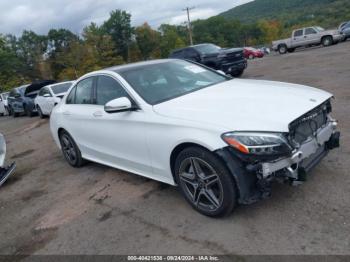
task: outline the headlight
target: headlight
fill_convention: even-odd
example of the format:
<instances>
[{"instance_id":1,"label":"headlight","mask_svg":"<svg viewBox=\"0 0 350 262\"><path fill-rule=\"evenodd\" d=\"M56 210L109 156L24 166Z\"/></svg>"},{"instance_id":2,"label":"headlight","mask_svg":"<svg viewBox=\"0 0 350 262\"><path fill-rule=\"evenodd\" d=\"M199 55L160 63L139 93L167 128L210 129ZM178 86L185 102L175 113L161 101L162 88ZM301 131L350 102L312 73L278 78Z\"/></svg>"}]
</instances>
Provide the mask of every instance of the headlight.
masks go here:
<instances>
[{"instance_id":1,"label":"headlight","mask_svg":"<svg viewBox=\"0 0 350 262\"><path fill-rule=\"evenodd\" d=\"M241 152L246 154L265 155L277 155L290 153L292 149L283 135L279 133L267 133L245 132L230 132L222 135L222 139L228 144Z\"/></svg>"}]
</instances>

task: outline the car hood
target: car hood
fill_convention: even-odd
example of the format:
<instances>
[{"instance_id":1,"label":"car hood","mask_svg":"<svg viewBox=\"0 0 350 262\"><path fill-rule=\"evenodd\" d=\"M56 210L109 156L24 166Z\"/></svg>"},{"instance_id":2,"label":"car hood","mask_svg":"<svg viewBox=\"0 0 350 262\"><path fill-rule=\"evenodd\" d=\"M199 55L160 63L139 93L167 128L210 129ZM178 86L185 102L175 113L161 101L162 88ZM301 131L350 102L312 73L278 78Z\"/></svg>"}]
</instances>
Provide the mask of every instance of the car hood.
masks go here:
<instances>
[{"instance_id":1,"label":"car hood","mask_svg":"<svg viewBox=\"0 0 350 262\"><path fill-rule=\"evenodd\" d=\"M217 51L219 52L211 53L203 54L202 56L206 58L213 57L217 57L220 53L220 55L225 54L225 55L227 54L239 52L243 52L243 48L223 48L219 50Z\"/></svg>"},{"instance_id":2,"label":"car hood","mask_svg":"<svg viewBox=\"0 0 350 262\"><path fill-rule=\"evenodd\" d=\"M249 80L233 79L191 93L159 104L154 106L153 110L157 113L163 116L207 124L222 128L227 131L263 131L288 132L288 126L291 122L322 103L332 97L332 94L319 89L300 85L278 82L254 80Z\"/></svg>"},{"instance_id":3,"label":"car hood","mask_svg":"<svg viewBox=\"0 0 350 262\"><path fill-rule=\"evenodd\" d=\"M34 95L34 98L38 92L39 92L41 88L47 85L55 83L55 81L53 80L41 80L43 81L38 81L34 82L26 87L24 94L26 96Z\"/></svg>"}]
</instances>

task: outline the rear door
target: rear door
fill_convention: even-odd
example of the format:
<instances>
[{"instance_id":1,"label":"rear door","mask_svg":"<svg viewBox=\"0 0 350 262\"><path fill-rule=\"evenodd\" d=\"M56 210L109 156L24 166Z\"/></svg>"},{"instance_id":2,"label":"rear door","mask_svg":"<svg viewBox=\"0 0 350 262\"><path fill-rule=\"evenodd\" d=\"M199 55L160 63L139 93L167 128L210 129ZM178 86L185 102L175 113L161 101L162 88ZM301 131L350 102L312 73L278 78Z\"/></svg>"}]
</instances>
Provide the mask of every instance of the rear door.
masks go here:
<instances>
[{"instance_id":1,"label":"rear door","mask_svg":"<svg viewBox=\"0 0 350 262\"><path fill-rule=\"evenodd\" d=\"M64 106L62 106L62 112L65 124L65 128L70 134L78 145L83 155L85 155L93 149L98 141L93 141L91 134L91 130L87 127L87 123L90 123L93 118L93 114L96 110L96 106L93 102L93 87L95 83L95 76L91 77L88 77L79 81L71 91L67 97L66 102Z\"/></svg>"},{"instance_id":2,"label":"rear door","mask_svg":"<svg viewBox=\"0 0 350 262\"><path fill-rule=\"evenodd\" d=\"M317 32L314 28L310 27L308 28L306 28L305 31L304 35L305 43L308 44L312 45L313 44L319 44L320 42L320 38Z\"/></svg>"},{"instance_id":3,"label":"rear door","mask_svg":"<svg viewBox=\"0 0 350 262\"><path fill-rule=\"evenodd\" d=\"M292 48L294 47L303 46L305 41L304 38L304 30L302 29L298 29L300 30L295 30L293 34L292 43Z\"/></svg>"}]
</instances>

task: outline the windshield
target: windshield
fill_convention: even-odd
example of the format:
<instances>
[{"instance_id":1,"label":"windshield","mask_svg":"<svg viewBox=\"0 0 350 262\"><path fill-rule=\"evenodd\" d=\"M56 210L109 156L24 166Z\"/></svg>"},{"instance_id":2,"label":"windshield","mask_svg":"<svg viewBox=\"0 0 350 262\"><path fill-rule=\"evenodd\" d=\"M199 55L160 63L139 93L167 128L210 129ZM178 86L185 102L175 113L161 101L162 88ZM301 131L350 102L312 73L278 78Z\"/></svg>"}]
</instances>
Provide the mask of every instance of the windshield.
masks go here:
<instances>
[{"instance_id":1,"label":"windshield","mask_svg":"<svg viewBox=\"0 0 350 262\"><path fill-rule=\"evenodd\" d=\"M217 53L219 52L221 48L220 47L213 44L202 44L204 45L193 46L193 48L194 48L199 52L203 54Z\"/></svg>"},{"instance_id":2,"label":"windshield","mask_svg":"<svg viewBox=\"0 0 350 262\"><path fill-rule=\"evenodd\" d=\"M52 86L51 87L52 90L54 94L58 94L67 92L70 87L72 84L72 82L67 82L65 83L59 84Z\"/></svg>"},{"instance_id":3,"label":"windshield","mask_svg":"<svg viewBox=\"0 0 350 262\"><path fill-rule=\"evenodd\" d=\"M315 27L317 30L321 32L321 31L325 31L325 29L321 27Z\"/></svg>"},{"instance_id":4,"label":"windshield","mask_svg":"<svg viewBox=\"0 0 350 262\"><path fill-rule=\"evenodd\" d=\"M228 80L229 78L225 76L207 69L195 64L179 60L175 60L154 64L149 64L119 71L118 72L146 102L152 105L181 96L194 91Z\"/></svg>"}]
</instances>

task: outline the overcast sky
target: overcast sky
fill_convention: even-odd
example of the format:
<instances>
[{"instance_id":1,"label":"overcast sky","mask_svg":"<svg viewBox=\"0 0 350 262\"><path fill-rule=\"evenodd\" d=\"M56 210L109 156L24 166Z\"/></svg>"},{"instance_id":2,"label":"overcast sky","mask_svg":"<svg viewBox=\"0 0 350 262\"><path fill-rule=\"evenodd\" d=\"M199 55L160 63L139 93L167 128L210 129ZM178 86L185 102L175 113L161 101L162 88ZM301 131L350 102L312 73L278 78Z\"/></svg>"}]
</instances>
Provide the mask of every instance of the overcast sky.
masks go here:
<instances>
[{"instance_id":1,"label":"overcast sky","mask_svg":"<svg viewBox=\"0 0 350 262\"><path fill-rule=\"evenodd\" d=\"M187 6L196 8L191 11L191 19L203 19L212 16L241 4L252 1L253 0L222 0L218 1L210 0L0 0L0 33L5 34L9 33L19 35L24 29L36 31L36 33L45 34L52 28L65 28L69 29L75 33L81 33L83 27L93 22L100 24L109 17L110 10L121 9L131 13L133 26L139 25L147 21L152 27L157 27L162 23L180 24L186 20L186 14L182 9Z\"/></svg>"}]
</instances>

